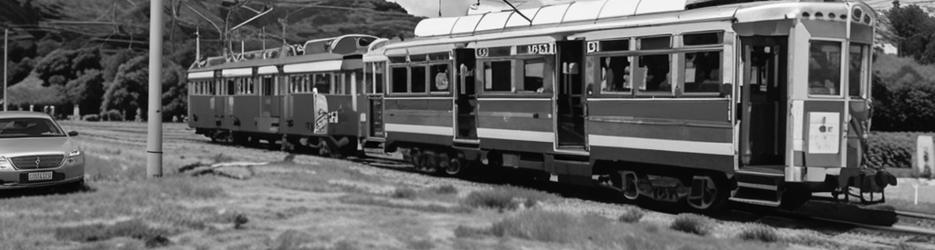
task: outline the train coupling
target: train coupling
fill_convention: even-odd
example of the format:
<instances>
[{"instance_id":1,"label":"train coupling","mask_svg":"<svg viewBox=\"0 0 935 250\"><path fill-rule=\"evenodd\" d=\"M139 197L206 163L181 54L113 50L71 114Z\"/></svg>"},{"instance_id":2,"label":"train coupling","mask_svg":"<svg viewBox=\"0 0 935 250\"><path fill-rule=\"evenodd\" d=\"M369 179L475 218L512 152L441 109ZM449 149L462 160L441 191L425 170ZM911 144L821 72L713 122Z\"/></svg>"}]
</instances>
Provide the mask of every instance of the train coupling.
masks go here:
<instances>
[{"instance_id":1,"label":"train coupling","mask_svg":"<svg viewBox=\"0 0 935 250\"><path fill-rule=\"evenodd\" d=\"M832 194L836 200L850 201L852 197L859 199L860 203L865 204L876 204L885 202L885 188L890 185L897 186L897 180L895 176L885 171L876 169L860 167L862 168L842 168L838 179L838 185L836 189Z\"/></svg>"}]
</instances>

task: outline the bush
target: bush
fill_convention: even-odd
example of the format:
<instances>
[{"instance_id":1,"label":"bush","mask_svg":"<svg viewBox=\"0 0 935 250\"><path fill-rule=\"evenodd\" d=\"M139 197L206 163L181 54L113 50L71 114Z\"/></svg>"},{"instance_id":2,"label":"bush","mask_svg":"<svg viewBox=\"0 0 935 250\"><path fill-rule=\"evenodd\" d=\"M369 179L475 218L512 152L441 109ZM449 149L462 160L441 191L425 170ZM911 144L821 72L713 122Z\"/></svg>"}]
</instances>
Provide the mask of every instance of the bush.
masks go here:
<instances>
[{"instance_id":1,"label":"bush","mask_svg":"<svg viewBox=\"0 0 935 250\"><path fill-rule=\"evenodd\" d=\"M707 217L695 214L679 214L670 226L671 229L684 232L703 236L708 235L715 225L713 220Z\"/></svg>"},{"instance_id":2,"label":"bush","mask_svg":"<svg viewBox=\"0 0 935 250\"><path fill-rule=\"evenodd\" d=\"M456 187L453 187L455 186L448 184L450 185L445 185L437 187L435 190L436 193L441 194L455 194L458 192Z\"/></svg>"},{"instance_id":3,"label":"bush","mask_svg":"<svg viewBox=\"0 0 935 250\"><path fill-rule=\"evenodd\" d=\"M739 238L746 240L755 240L765 242L776 242L779 238L774 228L765 225L759 224L753 224L740 233Z\"/></svg>"},{"instance_id":4,"label":"bush","mask_svg":"<svg viewBox=\"0 0 935 250\"><path fill-rule=\"evenodd\" d=\"M122 121L125 119L124 118L121 112L117 110L108 110L102 114L102 117L107 121Z\"/></svg>"},{"instance_id":5,"label":"bush","mask_svg":"<svg viewBox=\"0 0 935 250\"><path fill-rule=\"evenodd\" d=\"M394 198L407 199L411 199L416 197L417 193L417 191L411 188L405 187L396 187L390 196Z\"/></svg>"},{"instance_id":6,"label":"bush","mask_svg":"<svg viewBox=\"0 0 935 250\"><path fill-rule=\"evenodd\" d=\"M554 197L550 194L539 191L509 186L480 191L476 191L469 194L462 202L469 207L482 208L489 208L501 210L511 210L519 208L521 204L526 208L533 207L541 201Z\"/></svg>"},{"instance_id":7,"label":"bush","mask_svg":"<svg viewBox=\"0 0 935 250\"><path fill-rule=\"evenodd\" d=\"M925 133L903 132L871 132L867 141L869 150L864 154L865 166L878 169L891 168L912 168L912 156L915 151L917 136L927 134ZM934 132L927 135L935 136Z\"/></svg>"},{"instance_id":8,"label":"bush","mask_svg":"<svg viewBox=\"0 0 935 250\"><path fill-rule=\"evenodd\" d=\"M644 212L640 208L633 206L627 206L623 208L623 213L618 217L618 221L628 223L632 223L637 222L644 216Z\"/></svg>"},{"instance_id":9,"label":"bush","mask_svg":"<svg viewBox=\"0 0 935 250\"><path fill-rule=\"evenodd\" d=\"M82 120L87 121L100 121L100 116L96 114L90 114L82 117Z\"/></svg>"}]
</instances>

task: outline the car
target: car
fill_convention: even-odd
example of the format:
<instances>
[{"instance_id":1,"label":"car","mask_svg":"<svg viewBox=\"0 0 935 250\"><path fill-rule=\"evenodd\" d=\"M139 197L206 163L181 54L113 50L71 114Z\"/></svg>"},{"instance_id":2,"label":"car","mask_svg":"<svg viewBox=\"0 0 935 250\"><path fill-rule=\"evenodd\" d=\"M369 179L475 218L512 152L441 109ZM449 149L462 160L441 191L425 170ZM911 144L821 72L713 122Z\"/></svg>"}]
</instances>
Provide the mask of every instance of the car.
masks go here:
<instances>
[{"instance_id":1,"label":"car","mask_svg":"<svg viewBox=\"0 0 935 250\"><path fill-rule=\"evenodd\" d=\"M65 133L61 126L48 114L37 112L8 111L0 113L0 190L35 188L42 187L72 187L76 188L84 186L84 171L85 165L84 154L71 138L79 134L74 131Z\"/></svg>"}]
</instances>

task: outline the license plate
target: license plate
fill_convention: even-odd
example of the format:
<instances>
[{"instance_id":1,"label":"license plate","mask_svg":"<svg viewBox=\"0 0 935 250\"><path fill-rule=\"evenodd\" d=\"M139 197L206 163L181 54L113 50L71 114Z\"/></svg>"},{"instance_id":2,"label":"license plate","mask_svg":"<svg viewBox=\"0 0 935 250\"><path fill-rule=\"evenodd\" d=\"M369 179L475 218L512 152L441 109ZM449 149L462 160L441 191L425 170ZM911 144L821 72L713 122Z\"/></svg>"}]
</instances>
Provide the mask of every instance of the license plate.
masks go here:
<instances>
[{"instance_id":1,"label":"license plate","mask_svg":"<svg viewBox=\"0 0 935 250\"><path fill-rule=\"evenodd\" d=\"M53 177L53 172L30 172L32 173L28 173L28 178L26 179L30 181L51 180Z\"/></svg>"}]
</instances>

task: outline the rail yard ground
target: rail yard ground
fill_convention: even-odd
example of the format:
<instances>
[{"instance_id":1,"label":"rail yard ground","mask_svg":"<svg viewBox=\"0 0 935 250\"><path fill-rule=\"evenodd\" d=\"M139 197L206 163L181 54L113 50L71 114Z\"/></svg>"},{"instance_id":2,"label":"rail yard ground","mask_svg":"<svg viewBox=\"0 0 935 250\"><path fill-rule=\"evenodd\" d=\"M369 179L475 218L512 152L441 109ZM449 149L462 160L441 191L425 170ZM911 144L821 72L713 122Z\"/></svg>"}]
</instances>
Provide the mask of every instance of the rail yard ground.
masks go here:
<instances>
[{"instance_id":1,"label":"rail yard ground","mask_svg":"<svg viewBox=\"0 0 935 250\"><path fill-rule=\"evenodd\" d=\"M164 151L165 178L145 179L145 123L108 123L64 122L66 129L79 131L81 135L75 138L87 153L87 188L83 190L43 190L0 194L0 249L137 249L146 247L176 249L592 249L774 249L932 247L933 239L908 235L877 234L861 229L841 227L808 227L767 216L739 215L716 219L651 211L629 205L582 199L486 181L471 181L433 176L390 167L376 167L355 162L255 148L220 145L196 135L183 124L166 124ZM904 194L910 188L895 188L888 198L902 205L910 204L912 196ZM925 186L921 193L928 202L935 202L935 187ZM932 207L930 203L915 207L921 210ZM227 162L213 169L204 166ZM202 166L186 172L192 166Z\"/></svg>"}]
</instances>

